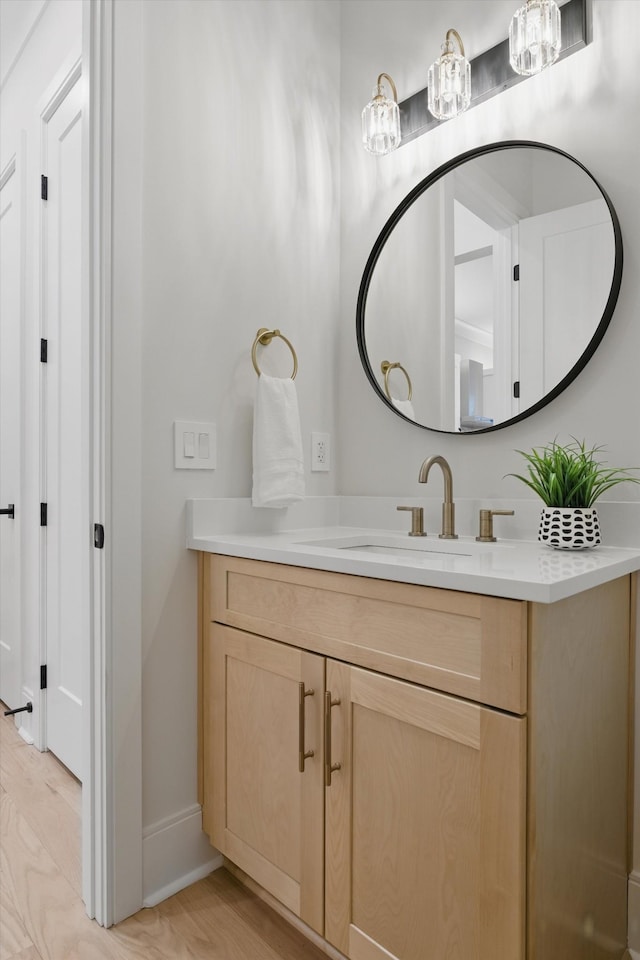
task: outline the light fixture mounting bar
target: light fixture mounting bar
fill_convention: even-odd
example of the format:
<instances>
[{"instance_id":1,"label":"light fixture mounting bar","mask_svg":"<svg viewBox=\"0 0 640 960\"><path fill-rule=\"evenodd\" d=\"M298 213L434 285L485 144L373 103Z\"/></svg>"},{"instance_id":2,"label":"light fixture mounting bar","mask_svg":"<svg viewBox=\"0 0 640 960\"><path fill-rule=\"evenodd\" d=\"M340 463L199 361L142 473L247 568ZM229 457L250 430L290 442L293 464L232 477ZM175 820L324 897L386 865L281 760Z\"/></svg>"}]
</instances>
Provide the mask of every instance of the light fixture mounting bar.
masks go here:
<instances>
[{"instance_id":1,"label":"light fixture mounting bar","mask_svg":"<svg viewBox=\"0 0 640 960\"><path fill-rule=\"evenodd\" d=\"M505 40L471 60L471 100L469 109L530 77L517 74L511 67L509 60L509 40ZM561 5L562 25L562 48L558 59L563 59L582 49L591 41L590 30L591 0L568 0ZM442 123L432 116L428 109L428 94L426 87L399 103L401 130L401 146Z\"/></svg>"}]
</instances>

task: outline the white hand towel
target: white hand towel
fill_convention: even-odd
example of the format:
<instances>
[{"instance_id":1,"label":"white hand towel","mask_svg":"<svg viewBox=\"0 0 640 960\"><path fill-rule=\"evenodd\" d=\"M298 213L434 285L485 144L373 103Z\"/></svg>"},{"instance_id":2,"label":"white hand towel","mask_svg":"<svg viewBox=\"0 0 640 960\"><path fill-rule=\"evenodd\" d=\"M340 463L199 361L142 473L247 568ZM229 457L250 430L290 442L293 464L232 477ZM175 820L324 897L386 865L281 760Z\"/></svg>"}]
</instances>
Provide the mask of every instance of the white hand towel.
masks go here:
<instances>
[{"instance_id":1,"label":"white hand towel","mask_svg":"<svg viewBox=\"0 0 640 960\"><path fill-rule=\"evenodd\" d=\"M392 402L396 409L406 417L415 421L416 418L412 402L409 400L399 400L392 397Z\"/></svg>"},{"instance_id":2,"label":"white hand towel","mask_svg":"<svg viewBox=\"0 0 640 960\"><path fill-rule=\"evenodd\" d=\"M277 378L261 374L258 379L254 415L253 438L253 506L283 508L303 499L305 494L302 443L296 388L293 379Z\"/></svg>"}]
</instances>

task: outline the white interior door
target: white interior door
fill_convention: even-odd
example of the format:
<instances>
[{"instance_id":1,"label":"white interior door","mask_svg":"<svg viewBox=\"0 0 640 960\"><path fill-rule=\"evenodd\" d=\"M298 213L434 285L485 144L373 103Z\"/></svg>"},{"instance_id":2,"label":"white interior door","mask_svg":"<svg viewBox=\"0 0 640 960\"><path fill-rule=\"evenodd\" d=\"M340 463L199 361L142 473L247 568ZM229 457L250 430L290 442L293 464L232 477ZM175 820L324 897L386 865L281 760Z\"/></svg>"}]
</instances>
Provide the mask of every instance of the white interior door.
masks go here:
<instances>
[{"instance_id":1,"label":"white interior door","mask_svg":"<svg viewBox=\"0 0 640 960\"><path fill-rule=\"evenodd\" d=\"M20 536L21 516L20 491L21 471L21 402L22 238L22 209L17 166L15 156L0 175L0 509L13 503L15 512L13 520L9 515L0 515L0 699L10 708L21 706Z\"/></svg>"},{"instance_id":2,"label":"white interior door","mask_svg":"<svg viewBox=\"0 0 640 960\"><path fill-rule=\"evenodd\" d=\"M595 200L519 221L519 239L520 403L523 410L537 401L559 383L585 350L595 331L594 316L600 319L608 297L613 269L613 246L610 242L611 220L605 200Z\"/></svg>"},{"instance_id":3,"label":"white interior door","mask_svg":"<svg viewBox=\"0 0 640 960\"><path fill-rule=\"evenodd\" d=\"M46 745L78 778L82 775L82 697L83 661L89 645L90 533L87 505L89 475L88 417L85 378L88 367L88 339L82 320L81 267L82 105L80 82L75 83L45 125L45 170L48 178L47 199L43 206L43 334L48 344L47 364L43 364L43 500L47 505L47 524L44 530L44 645L47 668Z\"/></svg>"}]
</instances>

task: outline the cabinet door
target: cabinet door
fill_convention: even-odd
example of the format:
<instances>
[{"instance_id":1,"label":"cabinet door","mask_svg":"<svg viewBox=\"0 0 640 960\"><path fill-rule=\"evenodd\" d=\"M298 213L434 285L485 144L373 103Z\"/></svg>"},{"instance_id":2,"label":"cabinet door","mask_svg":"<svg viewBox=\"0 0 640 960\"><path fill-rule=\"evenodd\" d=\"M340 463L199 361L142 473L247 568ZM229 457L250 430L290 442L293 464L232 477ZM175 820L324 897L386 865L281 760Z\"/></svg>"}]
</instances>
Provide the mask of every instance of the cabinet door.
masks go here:
<instances>
[{"instance_id":1,"label":"cabinet door","mask_svg":"<svg viewBox=\"0 0 640 960\"><path fill-rule=\"evenodd\" d=\"M323 933L323 803L322 697L324 686L324 659L316 655L213 623L205 649L204 732L205 746L203 827L219 850L315 930ZM301 752L314 754L301 761Z\"/></svg>"},{"instance_id":2,"label":"cabinet door","mask_svg":"<svg viewBox=\"0 0 640 960\"><path fill-rule=\"evenodd\" d=\"M333 702L326 755L341 768L334 771L326 793L326 844L325 937L353 960L523 960L524 952L526 720L338 662L327 661L327 690Z\"/></svg>"}]
</instances>

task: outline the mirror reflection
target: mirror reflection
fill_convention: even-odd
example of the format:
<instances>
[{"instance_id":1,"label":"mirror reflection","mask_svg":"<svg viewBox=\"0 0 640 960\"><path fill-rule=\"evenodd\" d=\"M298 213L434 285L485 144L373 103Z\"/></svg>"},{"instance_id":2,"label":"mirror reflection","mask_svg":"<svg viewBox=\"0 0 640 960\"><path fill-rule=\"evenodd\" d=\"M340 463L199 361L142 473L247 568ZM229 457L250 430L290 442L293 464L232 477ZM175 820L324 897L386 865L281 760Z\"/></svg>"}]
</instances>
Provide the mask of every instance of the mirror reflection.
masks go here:
<instances>
[{"instance_id":1,"label":"mirror reflection","mask_svg":"<svg viewBox=\"0 0 640 960\"><path fill-rule=\"evenodd\" d=\"M450 432L475 432L502 426L534 411L560 392L583 367L603 335L618 294L622 258L617 221L603 191L585 169L569 156L543 145L497 144L482 154L460 159L425 180L399 207L382 232L365 270L358 308L358 339L364 365L377 390L399 413L425 427Z\"/></svg>"}]
</instances>

